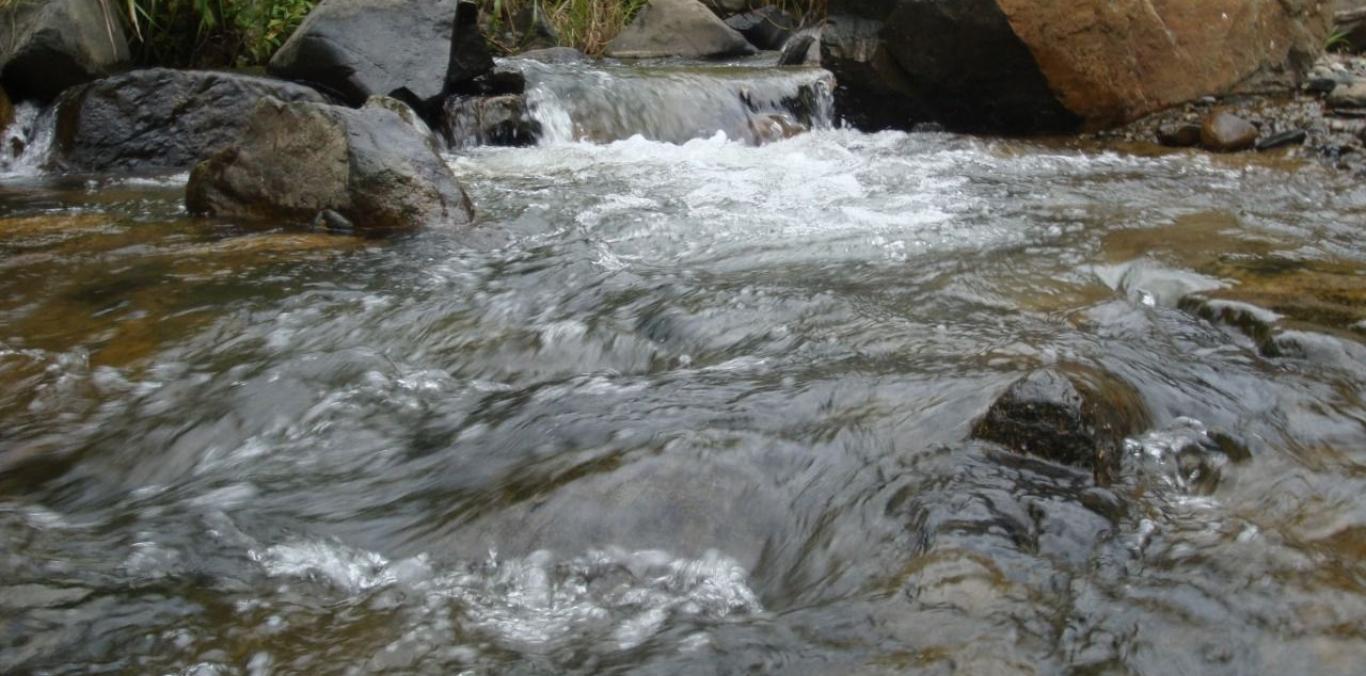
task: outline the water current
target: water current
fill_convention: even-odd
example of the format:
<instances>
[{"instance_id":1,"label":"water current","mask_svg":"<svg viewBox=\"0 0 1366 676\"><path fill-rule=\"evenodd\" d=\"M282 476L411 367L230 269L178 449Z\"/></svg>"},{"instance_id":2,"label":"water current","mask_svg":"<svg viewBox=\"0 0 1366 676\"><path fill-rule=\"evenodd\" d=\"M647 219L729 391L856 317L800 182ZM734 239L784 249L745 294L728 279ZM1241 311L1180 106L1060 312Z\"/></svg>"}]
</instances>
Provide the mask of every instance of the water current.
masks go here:
<instances>
[{"instance_id":1,"label":"water current","mask_svg":"<svg viewBox=\"0 0 1366 676\"><path fill-rule=\"evenodd\" d=\"M1055 143L824 128L761 146L702 124L695 139L576 141L574 133L528 148L477 148L448 156L479 210L478 224L380 240L188 218L180 204L184 178L66 177L16 170L0 184L0 673L941 674L1359 674L1366 659L1366 373L1361 334L1366 185L1310 164ZM1152 414L1153 428L1129 440L1120 478L1112 485L969 438L972 424L1010 383L1038 366L1064 362L1103 368L1133 385ZM1312 349L1271 354L1239 326L1201 318L1183 296L1307 286L1306 296L1343 311L1288 317L1299 302L1261 303L1269 320ZM1251 457L1195 478L1176 451L1217 431L1235 437ZM538 99L543 122L572 118L575 104Z\"/></svg>"}]
</instances>

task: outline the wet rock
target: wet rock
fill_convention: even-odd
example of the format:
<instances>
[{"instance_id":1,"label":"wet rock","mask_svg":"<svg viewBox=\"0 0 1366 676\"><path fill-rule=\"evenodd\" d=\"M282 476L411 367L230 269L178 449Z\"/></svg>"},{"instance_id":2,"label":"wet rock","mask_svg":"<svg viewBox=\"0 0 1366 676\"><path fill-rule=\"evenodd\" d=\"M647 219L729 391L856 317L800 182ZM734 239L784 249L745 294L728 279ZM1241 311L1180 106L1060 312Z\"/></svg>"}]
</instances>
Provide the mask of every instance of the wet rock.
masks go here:
<instances>
[{"instance_id":1,"label":"wet rock","mask_svg":"<svg viewBox=\"0 0 1366 676\"><path fill-rule=\"evenodd\" d=\"M1234 329L1256 341L1267 340L1272 334L1282 317L1276 313L1249 303L1213 298L1206 293L1188 295L1179 301L1178 306L1183 310L1215 324Z\"/></svg>"},{"instance_id":2,"label":"wet rock","mask_svg":"<svg viewBox=\"0 0 1366 676\"><path fill-rule=\"evenodd\" d=\"M1265 151L1290 146L1295 146L1304 144L1308 137L1308 132L1303 129L1296 129L1275 134L1257 141L1255 148L1259 151Z\"/></svg>"},{"instance_id":3,"label":"wet rock","mask_svg":"<svg viewBox=\"0 0 1366 676\"><path fill-rule=\"evenodd\" d=\"M1164 146L1173 147L1193 147L1201 144L1201 125L1185 123L1177 124L1165 125L1157 131L1158 142Z\"/></svg>"},{"instance_id":4,"label":"wet rock","mask_svg":"<svg viewBox=\"0 0 1366 676\"><path fill-rule=\"evenodd\" d=\"M1219 152L1237 152L1255 147L1259 133L1257 127L1241 117L1225 111L1217 111L1208 116L1203 122L1201 128L1201 144L1208 150Z\"/></svg>"},{"instance_id":5,"label":"wet rock","mask_svg":"<svg viewBox=\"0 0 1366 676\"><path fill-rule=\"evenodd\" d=\"M60 101L54 148L58 164L68 170L92 172L118 169L140 171L184 171L235 140L246 126L246 120L259 102L268 96L287 101L325 102L321 94L304 86L269 79L215 72L151 69L134 71L85 85Z\"/></svg>"},{"instance_id":6,"label":"wet rock","mask_svg":"<svg viewBox=\"0 0 1366 676\"><path fill-rule=\"evenodd\" d=\"M454 148L463 148L482 145L519 146L535 145L541 133L540 125L530 116L524 95L503 95L499 96L452 96L445 102L443 132L449 145Z\"/></svg>"},{"instance_id":7,"label":"wet rock","mask_svg":"<svg viewBox=\"0 0 1366 676\"><path fill-rule=\"evenodd\" d=\"M753 3L752 0L702 0L704 5L719 17L725 18L746 12L751 9Z\"/></svg>"},{"instance_id":8,"label":"wet rock","mask_svg":"<svg viewBox=\"0 0 1366 676\"><path fill-rule=\"evenodd\" d=\"M4 63L0 76L4 88L17 100L33 99L48 103L68 88L104 76L127 65L130 59L128 44L118 21L108 22L100 0L41 0L5 3L0 11L0 63Z\"/></svg>"},{"instance_id":9,"label":"wet rock","mask_svg":"<svg viewBox=\"0 0 1366 676\"><path fill-rule=\"evenodd\" d=\"M754 117L750 121L751 131L758 144L762 144L792 138L809 130L806 126L786 115L780 114L767 114Z\"/></svg>"},{"instance_id":10,"label":"wet rock","mask_svg":"<svg viewBox=\"0 0 1366 676\"><path fill-rule=\"evenodd\" d=\"M1340 337L1323 332L1288 329L1277 332L1261 344L1260 350L1263 355L1270 358L1292 358L1342 369L1359 376L1366 375L1366 345L1349 338Z\"/></svg>"},{"instance_id":11,"label":"wet rock","mask_svg":"<svg viewBox=\"0 0 1366 676\"><path fill-rule=\"evenodd\" d=\"M851 16L836 16L828 19L819 34L817 49L820 64L832 72L836 79L835 100L837 116L864 130L878 130L910 127L933 116L907 75L889 51L882 38L883 25L881 21Z\"/></svg>"},{"instance_id":12,"label":"wet rock","mask_svg":"<svg viewBox=\"0 0 1366 676\"><path fill-rule=\"evenodd\" d=\"M408 124L424 139L434 152L440 152L443 148L441 141L428 125L412 107L402 101L387 96L374 96L367 100L362 108L379 108L391 111L397 115Z\"/></svg>"},{"instance_id":13,"label":"wet rock","mask_svg":"<svg viewBox=\"0 0 1366 676\"><path fill-rule=\"evenodd\" d=\"M1280 88L1292 86L1320 52L1329 27L1331 10L1324 3L1218 0L1211 2L1150 4L1101 0L1041 3L1031 0L830 0L829 19L837 22L852 18L881 22L880 43L897 67L892 78L916 83L915 89L901 97L921 100L936 120L960 129L1014 132L1046 132L1113 126L1186 101L1243 90L1247 87ZM919 120L902 121L907 128Z\"/></svg>"},{"instance_id":14,"label":"wet rock","mask_svg":"<svg viewBox=\"0 0 1366 676\"><path fill-rule=\"evenodd\" d=\"M780 9L770 6L766 6L759 9L735 15L725 20L725 24L741 34L753 45L762 50L780 50L799 26L799 20Z\"/></svg>"},{"instance_id":15,"label":"wet rock","mask_svg":"<svg viewBox=\"0 0 1366 676\"><path fill-rule=\"evenodd\" d=\"M778 66L786 66L820 65L820 38L821 30L817 28L810 28L802 31L792 37L783 46L779 59Z\"/></svg>"},{"instance_id":16,"label":"wet rock","mask_svg":"<svg viewBox=\"0 0 1366 676\"><path fill-rule=\"evenodd\" d=\"M6 92L0 87L0 133L1 135L9 126L13 121L14 115L13 106Z\"/></svg>"},{"instance_id":17,"label":"wet rock","mask_svg":"<svg viewBox=\"0 0 1366 676\"><path fill-rule=\"evenodd\" d=\"M549 48L531 50L518 54L517 58L552 64L560 64L577 63L589 60L587 55L577 49L570 47L551 47Z\"/></svg>"},{"instance_id":18,"label":"wet rock","mask_svg":"<svg viewBox=\"0 0 1366 676\"><path fill-rule=\"evenodd\" d=\"M446 95L457 92L465 92L475 79L493 70L494 63L484 38L478 27L479 8L476 3L463 0L457 4L455 21L452 29L448 65L441 94ZM414 92L422 101L431 99L423 92Z\"/></svg>"},{"instance_id":19,"label":"wet rock","mask_svg":"<svg viewBox=\"0 0 1366 676\"><path fill-rule=\"evenodd\" d=\"M310 221L329 210L359 231L390 231L411 229L426 225L465 224L472 220L472 206L447 164L400 115L377 105L358 110L323 104L284 102L267 98L256 107L240 140L194 168L187 189L187 205L192 213L253 219Z\"/></svg>"},{"instance_id":20,"label":"wet rock","mask_svg":"<svg viewBox=\"0 0 1366 676\"><path fill-rule=\"evenodd\" d=\"M350 105L359 106L372 95L391 95L402 89L423 102L442 95L450 62L453 26L456 12L456 0L323 0L269 62L268 72L274 76L307 84L336 97Z\"/></svg>"},{"instance_id":21,"label":"wet rock","mask_svg":"<svg viewBox=\"0 0 1366 676\"><path fill-rule=\"evenodd\" d=\"M1355 109L1366 108L1366 80L1346 85L1339 85L1328 95L1327 100L1330 106L1336 109Z\"/></svg>"},{"instance_id":22,"label":"wet rock","mask_svg":"<svg viewBox=\"0 0 1366 676\"><path fill-rule=\"evenodd\" d=\"M606 55L616 58L657 58L662 57L715 58L755 53L755 48L741 35L727 25L698 0L650 0L631 23L606 46Z\"/></svg>"},{"instance_id":23,"label":"wet rock","mask_svg":"<svg viewBox=\"0 0 1366 676\"><path fill-rule=\"evenodd\" d=\"M1119 465L1125 438L1149 426L1149 417L1142 400L1132 387L1107 373L1075 365L1040 369L1013 384L975 425L973 434L976 438L997 443L1017 452L1092 471L1100 484L1108 483L1115 475Z\"/></svg>"}]
</instances>

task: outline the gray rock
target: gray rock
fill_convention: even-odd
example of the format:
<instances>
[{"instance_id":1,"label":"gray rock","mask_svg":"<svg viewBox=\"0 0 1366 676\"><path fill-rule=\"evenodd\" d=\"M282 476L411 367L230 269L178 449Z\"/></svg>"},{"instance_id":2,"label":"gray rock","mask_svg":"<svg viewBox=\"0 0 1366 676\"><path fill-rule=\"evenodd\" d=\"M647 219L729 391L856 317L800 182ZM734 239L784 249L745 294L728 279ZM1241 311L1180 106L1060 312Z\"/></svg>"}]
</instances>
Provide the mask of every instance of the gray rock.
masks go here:
<instances>
[{"instance_id":1,"label":"gray rock","mask_svg":"<svg viewBox=\"0 0 1366 676\"><path fill-rule=\"evenodd\" d=\"M763 50L780 50L798 28L800 21L777 7L766 6L761 8L730 17L725 20L726 25L737 31L756 47Z\"/></svg>"},{"instance_id":2,"label":"gray rock","mask_svg":"<svg viewBox=\"0 0 1366 676\"><path fill-rule=\"evenodd\" d=\"M779 59L778 66L820 65L820 46L821 28L807 28L794 35L783 45Z\"/></svg>"},{"instance_id":3,"label":"gray rock","mask_svg":"<svg viewBox=\"0 0 1366 676\"><path fill-rule=\"evenodd\" d=\"M657 58L664 57L713 58L756 53L756 49L741 35L726 24L698 0L650 0L631 23L607 45L605 55L616 58Z\"/></svg>"},{"instance_id":4,"label":"gray rock","mask_svg":"<svg viewBox=\"0 0 1366 676\"><path fill-rule=\"evenodd\" d=\"M186 201L191 213L252 219L310 222L321 216L326 223L351 224L356 230L382 232L406 230L428 225L468 224L473 218L471 203L446 163L402 116L378 105L358 110L317 103L287 103L267 98L257 106L240 140L194 168L187 186Z\"/></svg>"},{"instance_id":5,"label":"gray rock","mask_svg":"<svg viewBox=\"0 0 1366 676\"><path fill-rule=\"evenodd\" d=\"M106 17L99 0L45 0L7 3L0 12L0 63L4 63L0 76L4 88L17 100L33 99L44 102L51 101L68 88L103 76L126 66L130 59L130 52L118 17Z\"/></svg>"},{"instance_id":6,"label":"gray rock","mask_svg":"<svg viewBox=\"0 0 1366 676\"><path fill-rule=\"evenodd\" d=\"M134 71L90 83L72 92L60 102L54 148L57 163L66 170L91 172L112 170L155 171L178 171L187 169L235 140L245 127L247 118L263 98L272 97L287 101L326 101L319 93L307 87L271 79L216 72L150 69Z\"/></svg>"},{"instance_id":7,"label":"gray rock","mask_svg":"<svg viewBox=\"0 0 1366 676\"><path fill-rule=\"evenodd\" d=\"M372 96L361 108L379 108L391 111L399 116L402 120L410 125L428 144L436 152L440 152L443 148L442 143L430 127L413 108L406 103L395 98L384 96Z\"/></svg>"},{"instance_id":8,"label":"gray rock","mask_svg":"<svg viewBox=\"0 0 1366 676\"><path fill-rule=\"evenodd\" d=\"M1255 147L1259 134L1257 127L1243 118L1226 111L1215 111L1205 118L1201 127L1201 143L1206 149L1217 152L1237 152Z\"/></svg>"},{"instance_id":9,"label":"gray rock","mask_svg":"<svg viewBox=\"0 0 1366 676\"><path fill-rule=\"evenodd\" d=\"M1349 85L1336 87L1327 97L1328 104L1335 109L1360 108L1366 108L1366 81L1357 81Z\"/></svg>"},{"instance_id":10,"label":"gray rock","mask_svg":"<svg viewBox=\"0 0 1366 676\"><path fill-rule=\"evenodd\" d=\"M465 148L480 145L520 146L534 145L540 136L541 127L530 115L524 95L500 95L496 96L452 96L445 102L443 131L449 145L454 148Z\"/></svg>"},{"instance_id":11,"label":"gray rock","mask_svg":"<svg viewBox=\"0 0 1366 676\"><path fill-rule=\"evenodd\" d=\"M393 95L403 89L421 101L435 99L443 93L449 61L456 0L323 0L270 61L268 72L275 76L307 84L335 96L350 105L359 106L372 95Z\"/></svg>"},{"instance_id":12,"label":"gray rock","mask_svg":"<svg viewBox=\"0 0 1366 676\"><path fill-rule=\"evenodd\" d=\"M974 428L973 437L1000 444L1016 452L1040 457L1056 462L1092 470L1100 484L1108 483L1118 472L1124 440L1150 426L1149 415L1141 399L1132 387L1107 373L1078 365L1067 365L1063 367L1040 369L1017 381L995 402Z\"/></svg>"}]
</instances>

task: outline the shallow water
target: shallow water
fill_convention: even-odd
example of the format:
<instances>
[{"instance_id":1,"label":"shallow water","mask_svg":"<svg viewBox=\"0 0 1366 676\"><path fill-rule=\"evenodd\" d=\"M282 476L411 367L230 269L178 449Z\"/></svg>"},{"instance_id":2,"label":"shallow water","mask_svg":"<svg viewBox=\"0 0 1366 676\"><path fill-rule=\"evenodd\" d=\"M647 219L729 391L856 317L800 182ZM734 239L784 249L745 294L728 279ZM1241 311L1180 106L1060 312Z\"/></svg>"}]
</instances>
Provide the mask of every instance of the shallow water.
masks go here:
<instances>
[{"instance_id":1,"label":"shallow water","mask_svg":"<svg viewBox=\"0 0 1366 676\"><path fill-rule=\"evenodd\" d=\"M717 137L673 145L644 140L476 151L450 159L481 211L477 227L374 240L188 219L179 205L180 177L151 181L9 180L0 195L0 672L259 673L1017 673L1358 673L1366 658L1366 379L1355 322L1293 324L1339 350L1271 357L1239 328L1210 322L1177 305L1190 292L1218 293L1289 271L1309 271L1360 290L1366 186L1316 168L965 138L830 130L758 147ZM1132 442L1116 485L968 440L970 425L1011 382L1036 366L1063 361L1102 367L1136 386L1156 424ZM1174 451L1217 430L1237 438L1252 456L1203 477L1181 470Z\"/></svg>"}]
</instances>

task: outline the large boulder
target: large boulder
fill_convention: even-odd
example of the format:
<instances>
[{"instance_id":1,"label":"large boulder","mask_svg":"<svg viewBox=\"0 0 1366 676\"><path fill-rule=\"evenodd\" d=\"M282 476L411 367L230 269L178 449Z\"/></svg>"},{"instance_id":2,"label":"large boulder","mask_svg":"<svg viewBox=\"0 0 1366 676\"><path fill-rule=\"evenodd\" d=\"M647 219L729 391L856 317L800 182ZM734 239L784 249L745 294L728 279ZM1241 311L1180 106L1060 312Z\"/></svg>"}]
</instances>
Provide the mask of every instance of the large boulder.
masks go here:
<instances>
[{"instance_id":1,"label":"large boulder","mask_svg":"<svg viewBox=\"0 0 1366 676\"><path fill-rule=\"evenodd\" d=\"M87 84L61 99L54 147L57 164L67 170L93 172L119 169L144 172L185 170L232 142L241 134L252 111L266 96L286 101L325 102L324 96L305 86L263 78L215 72L150 69L133 71Z\"/></svg>"},{"instance_id":2,"label":"large boulder","mask_svg":"<svg viewBox=\"0 0 1366 676\"><path fill-rule=\"evenodd\" d=\"M402 99L435 100L443 93L449 63L456 6L456 0L323 0L269 62L268 72L274 76L308 84L337 97L350 105L359 106L372 95L399 95Z\"/></svg>"},{"instance_id":3,"label":"large boulder","mask_svg":"<svg viewBox=\"0 0 1366 676\"><path fill-rule=\"evenodd\" d=\"M1206 96L1292 85L1322 49L1331 21L1331 5L1317 0L964 0L830 0L831 20L853 17L878 23L879 42L897 71L888 77L913 83L914 95L932 119L961 129L1014 132L1070 131L1080 127L1097 128L1121 123L1166 107ZM906 127L923 120L902 120Z\"/></svg>"},{"instance_id":4,"label":"large boulder","mask_svg":"<svg viewBox=\"0 0 1366 676\"><path fill-rule=\"evenodd\" d=\"M331 225L348 225L360 231L386 232L412 229L428 225L467 224L474 218L469 200L449 167L417 127L382 102L358 110L326 104L284 102L268 98L258 105L239 141L193 168L187 188L187 205L192 213L249 219L306 221L321 220Z\"/></svg>"},{"instance_id":5,"label":"large boulder","mask_svg":"<svg viewBox=\"0 0 1366 676\"><path fill-rule=\"evenodd\" d=\"M997 443L1017 452L1092 471L1100 484L1109 483L1118 473L1126 437L1143 432L1150 424L1148 412L1140 397L1132 387L1108 373L1074 364L1066 364L1058 367L1039 369L1012 384L975 425L973 434L976 438Z\"/></svg>"},{"instance_id":6,"label":"large boulder","mask_svg":"<svg viewBox=\"0 0 1366 676\"><path fill-rule=\"evenodd\" d=\"M100 77L122 68L130 61L130 51L118 16L106 14L99 0L23 0L5 3L0 11L0 83L17 100L31 99L46 102L53 100L65 89Z\"/></svg>"},{"instance_id":7,"label":"large boulder","mask_svg":"<svg viewBox=\"0 0 1366 676\"><path fill-rule=\"evenodd\" d=\"M659 58L663 57L716 58L757 53L756 49L739 33L727 25L699 0L651 0L625 29L607 45L605 55L616 58Z\"/></svg>"}]
</instances>

